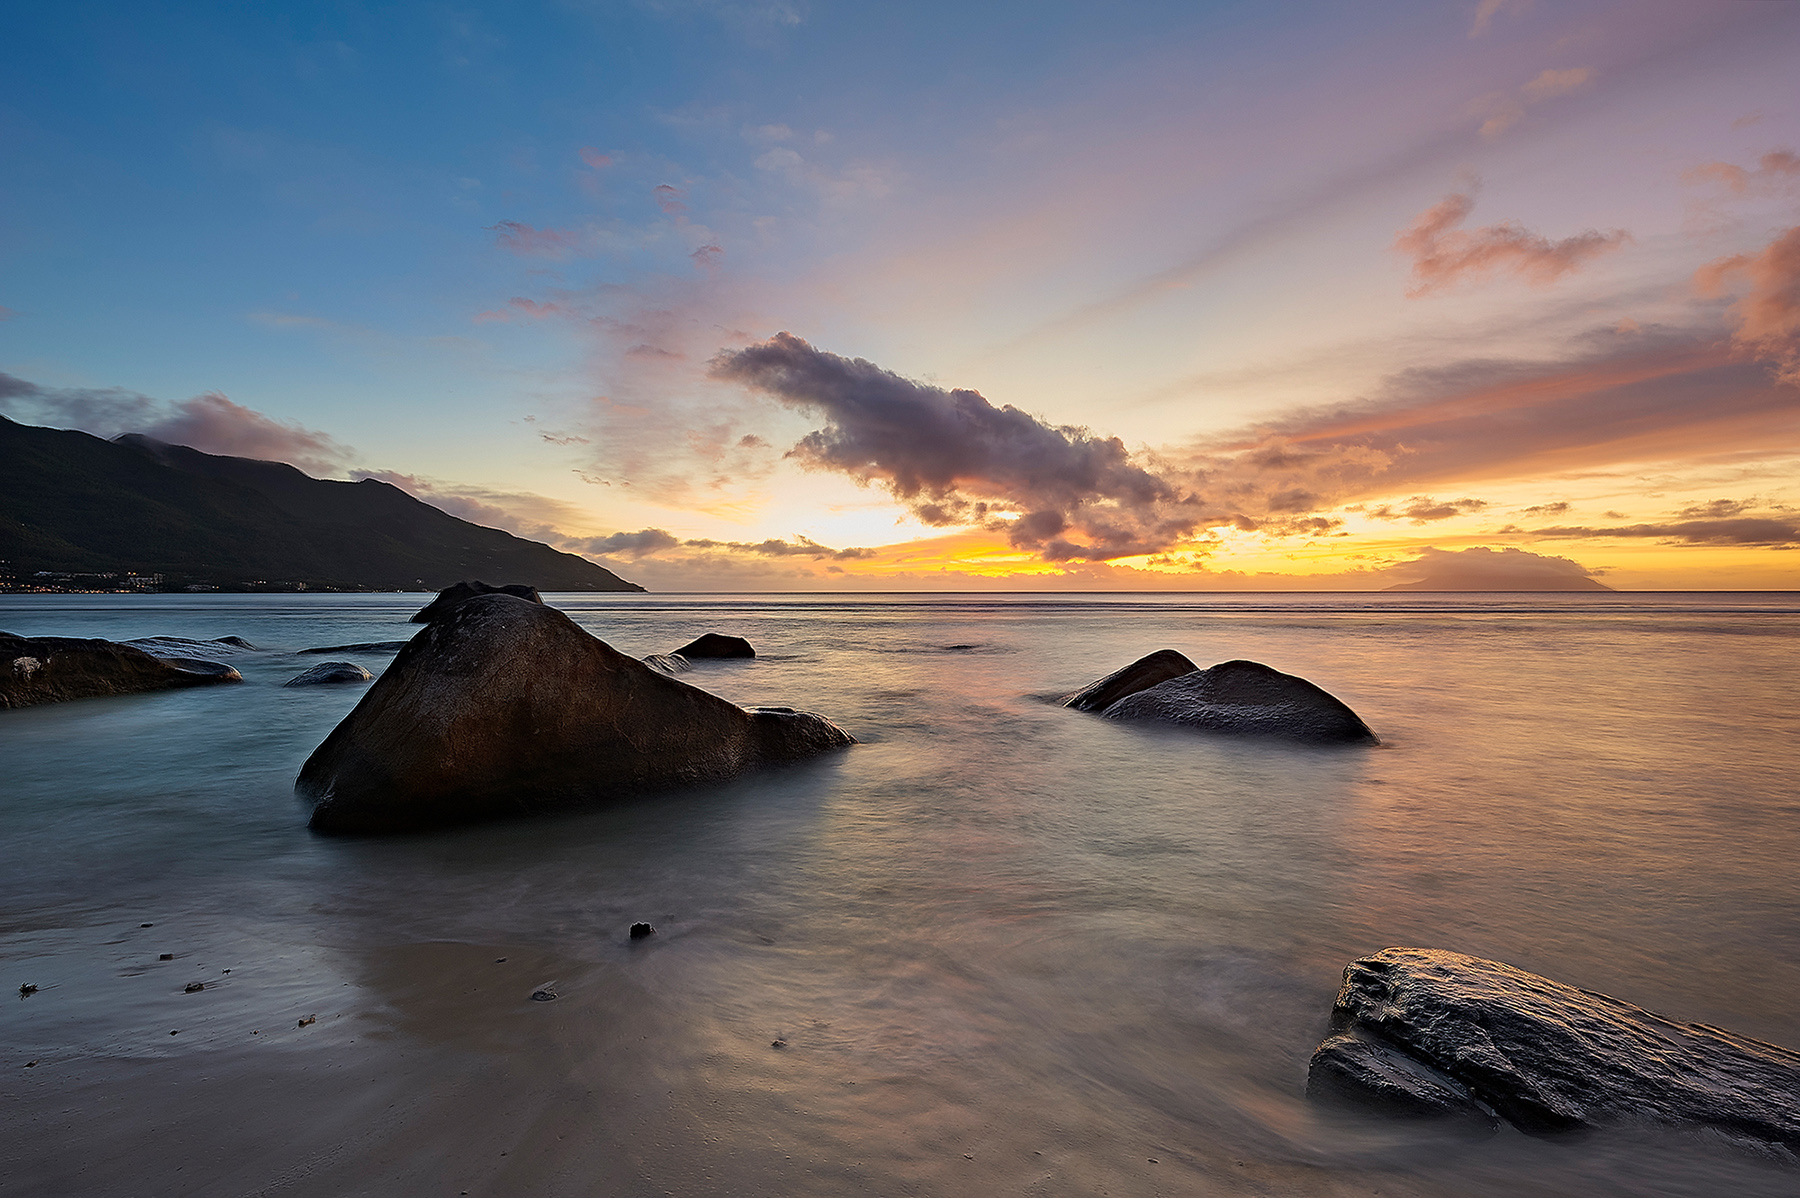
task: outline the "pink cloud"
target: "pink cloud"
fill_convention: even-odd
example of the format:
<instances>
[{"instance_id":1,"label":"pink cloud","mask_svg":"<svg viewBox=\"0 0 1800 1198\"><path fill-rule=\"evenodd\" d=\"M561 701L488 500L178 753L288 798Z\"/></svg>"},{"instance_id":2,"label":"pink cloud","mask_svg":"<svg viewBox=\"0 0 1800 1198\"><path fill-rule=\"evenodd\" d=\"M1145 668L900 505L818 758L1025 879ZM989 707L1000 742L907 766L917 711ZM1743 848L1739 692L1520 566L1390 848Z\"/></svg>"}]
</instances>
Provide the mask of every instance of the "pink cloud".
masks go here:
<instances>
[{"instance_id":1,"label":"pink cloud","mask_svg":"<svg viewBox=\"0 0 1800 1198\"><path fill-rule=\"evenodd\" d=\"M670 184L660 184L651 191L659 210L668 215L684 214L688 209L683 200L686 194L680 189Z\"/></svg>"},{"instance_id":2,"label":"pink cloud","mask_svg":"<svg viewBox=\"0 0 1800 1198\"><path fill-rule=\"evenodd\" d=\"M1784 382L1800 384L1800 225L1786 231L1757 254L1742 254L1716 260L1697 271L1696 284L1703 294L1720 294L1732 279L1741 278L1749 284L1748 292L1733 305L1737 325L1732 339L1740 348L1772 358L1778 364L1778 377Z\"/></svg>"},{"instance_id":3,"label":"pink cloud","mask_svg":"<svg viewBox=\"0 0 1800 1198\"><path fill-rule=\"evenodd\" d=\"M1718 182L1735 194L1744 195L1778 188L1789 181L1800 180L1800 156L1789 150L1778 150L1763 155L1756 169L1747 169L1735 164L1718 161L1702 164L1683 173L1682 178L1690 182Z\"/></svg>"},{"instance_id":4,"label":"pink cloud","mask_svg":"<svg viewBox=\"0 0 1800 1198\"><path fill-rule=\"evenodd\" d=\"M1511 221L1470 230L1459 228L1475 206L1472 191L1453 193L1424 212L1395 239L1395 249L1411 256L1414 282L1409 294L1417 297L1464 279L1507 269L1537 285L1547 285L1595 257L1619 248L1633 239L1624 229L1603 233L1591 230L1554 242Z\"/></svg>"},{"instance_id":5,"label":"pink cloud","mask_svg":"<svg viewBox=\"0 0 1800 1198\"><path fill-rule=\"evenodd\" d=\"M597 170L611 166L614 160L608 155L593 147L581 147L578 151L578 156L588 166Z\"/></svg>"}]
</instances>

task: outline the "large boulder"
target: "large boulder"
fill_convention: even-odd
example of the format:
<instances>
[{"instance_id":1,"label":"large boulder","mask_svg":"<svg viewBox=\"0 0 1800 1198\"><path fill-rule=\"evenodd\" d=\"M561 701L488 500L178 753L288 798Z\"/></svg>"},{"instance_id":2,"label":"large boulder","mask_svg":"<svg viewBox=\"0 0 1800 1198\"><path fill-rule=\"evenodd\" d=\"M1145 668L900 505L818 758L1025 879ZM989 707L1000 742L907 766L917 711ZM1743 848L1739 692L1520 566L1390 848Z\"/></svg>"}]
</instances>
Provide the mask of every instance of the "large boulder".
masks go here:
<instances>
[{"instance_id":1,"label":"large boulder","mask_svg":"<svg viewBox=\"0 0 1800 1198\"><path fill-rule=\"evenodd\" d=\"M476 580L458 582L442 590L432 602L413 615L410 622L428 624L446 616L460 604L473 597L488 594L507 594L541 605L541 598L536 588L522 584L508 584L496 587Z\"/></svg>"},{"instance_id":2,"label":"large boulder","mask_svg":"<svg viewBox=\"0 0 1800 1198\"><path fill-rule=\"evenodd\" d=\"M745 638L708 632L671 653L689 660L700 659L753 659L756 655L754 649Z\"/></svg>"},{"instance_id":3,"label":"large boulder","mask_svg":"<svg viewBox=\"0 0 1800 1198\"><path fill-rule=\"evenodd\" d=\"M1375 734L1347 705L1311 682L1255 662L1236 660L1180 675L1125 696L1101 710L1102 719L1154 721L1219 732L1268 736L1317 744L1376 743Z\"/></svg>"},{"instance_id":4,"label":"large boulder","mask_svg":"<svg viewBox=\"0 0 1800 1198\"><path fill-rule=\"evenodd\" d=\"M1761 1143L1800 1149L1800 1053L1704 1025L1679 1022L1610 997L1543 978L1505 964L1441 950L1392 947L1350 964L1332 1012L1331 1032L1312 1057L1307 1092L1315 1098L1371 1105L1390 1112L1503 1118L1526 1133L1543 1134L1614 1125L1700 1126Z\"/></svg>"},{"instance_id":5,"label":"large boulder","mask_svg":"<svg viewBox=\"0 0 1800 1198\"><path fill-rule=\"evenodd\" d=\"M346 661L329 661L312 667L284 683L284 687L299 687L319 685L356 684L370 681L373 675L360 665Z\"/></svg>"},{"instance_id":6,"label":"large boulder","mask_svg":"<svg viewBox=\"0 0 1800 1198\"><path fill-rule=\"evenodd\" d=\"M1152 653L1062 698L1061 705L1088 712L1100 712L1124 697L1182 675L1194 672L1199 668L1183 654L1171 649L1163 649Z\"/></svg>"},{"instance_id":7,"label":"large boulder","mask_svg":"<svg viewBox=\"0 0 1800 1198\"><path fill-rule=\"evenodd\" d=\"M90 697L117 695L183 687L242 681L241 673L229 665L207 659L157 657L134 645L95 639L48 637L22 637L0 632L0 708L15 708Z\"/></svg>"},{"instance_id":8,"label":"large boulder","mask_svg":"<svg viewBox=\"0 0 1800 1198\"><path fill-rule=\"evenodd\" d=\"M420 632L304 764L295 786L316 803L310 824L320 831L363 833L399 831L495 815L612 799L682 785L723 780L754 767L798 760L856 742L828 719L786 708L745 709L659 672L586 633L560 611L510 595L493 593L469 597Z\"/></svg>"}]
</instances>

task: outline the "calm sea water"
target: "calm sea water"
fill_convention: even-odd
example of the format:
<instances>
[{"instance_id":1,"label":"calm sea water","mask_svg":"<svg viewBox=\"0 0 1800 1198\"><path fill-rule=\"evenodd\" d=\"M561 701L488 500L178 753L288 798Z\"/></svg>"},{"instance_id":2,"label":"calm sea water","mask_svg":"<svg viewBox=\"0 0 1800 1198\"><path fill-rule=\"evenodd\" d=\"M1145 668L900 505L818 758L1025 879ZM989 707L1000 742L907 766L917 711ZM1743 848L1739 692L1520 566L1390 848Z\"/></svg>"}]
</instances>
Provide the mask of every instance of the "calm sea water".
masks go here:
<instances>
[{"instance_id":1,"label":"calm sea water","mask_svg":"<svg viewBox=\"0 0 1800 1198\"><path fill-rule=\"evenodd\" d=\"M748 636L759 659L700 666L684 678L737 702L786 704L827 713L865 743L827 761L602 810L386 841L316 838L290 788L298 767L364 688L281 689L312 646L405 638L421 596L16 596L0 599L0 628L24 635L246 637L245 685L0 712L0 1193L264 1193L1795 1194L1800 1172L1697 1135L1619 1132L1545 1142L1510 1132L1479 1141L1316 1111L1303 1099L1305 1069L1347 961L1390 944L1442 947L1494 958L1664 1012L1800 1048L1800 622L1800 595L549 597L628 654L666 652L705 630ZM1163 646L1201 663L1246 657L1310 678L1350 703L1383 738L1380 748L1325 751L1113 724L1044 701ZM624 934L640 918L660 933L635 945ZM378 673L392 654L344 653Z\"/></svg>"}]
</instances>

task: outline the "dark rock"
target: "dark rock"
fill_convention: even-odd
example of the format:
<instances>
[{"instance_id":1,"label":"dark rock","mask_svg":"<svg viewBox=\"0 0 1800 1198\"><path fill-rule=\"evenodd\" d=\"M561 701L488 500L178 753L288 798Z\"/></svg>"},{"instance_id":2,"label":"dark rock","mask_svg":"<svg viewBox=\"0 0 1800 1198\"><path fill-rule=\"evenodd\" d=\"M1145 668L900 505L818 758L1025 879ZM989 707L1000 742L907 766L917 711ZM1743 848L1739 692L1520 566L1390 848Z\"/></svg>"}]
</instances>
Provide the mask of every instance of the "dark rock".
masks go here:
<instances>
[{"instance_id":1,"label":"dark rock","mask_svg":"<svg viewBox=\"0 0 1800 1198\"><path fill-rule=\"evenodd\" d=\"M29 983L20 984L19 993L21 1000L38 992L39 988L37 985Z\"/></svg>"},{"instance_id":2,"label":"dark rock","mask_svg":"<svg viewBox=\"0 0 1800 1198\"><path fill-rule=\"evenodd\" d=\"M1175 677L1196 671L1198 667L1181 653L1170 649L1163 649L1150 654L1062 698L1061 705L1083 711L1099 712L1126 696L1156 685Z\"/></svg>"},{"instance_id":3,"label":"dark rock","mask_svg":"<svg viewBox=\"0 0 1800 1198\"><path fill-rule=\"evenodd\" d=\"M1565 985L1504 964L1440 950L1392 947L1349 965L1332 1013L1332 1033L1312 1056L1307 1092L1314 1097L1365 1100L1388 1109L1476 1114L1485 1106L1527 1133L1544 1134L1607 1126L1644 1125L1703 1127L1759 1143L1800 1149L1800 1053L1704 1025L1678 1022L1608 996Z\"/></svg>"},{"instance_id":4,"label":"dark rock","mask_svg":"<svg viewBox=\"0 0 1800 1198\"><path fill-rule=\"evenodd\" d=\"M681 654L651 654L643 658L644 663L661 674L672 676L691 670L691 663Z\"/></svg>"},{"instance_id":5,"label":"dark rock","mask_svg":"<svg viewBox=\"0 0 1800 1198\"><path fill-rule=\"evenodd\" d=\"M205 982L191 982L186 985L184 989L184 993L193 993L205 990Z\"/></svg>"},{"instance_id":6,"label":"dark rock","mask_svg":"<svg viewBox=\"0 0 1800 1198\"><path fill-rule=\"evenodd\" d=\"M247 651L254 651L255 647L241 637L234 636L205 640L166 636L131 639L122 643L139 648L153 656L169 660L220 661L238 656Z\"/></svg>"},{"instance_id":7,"label":"dark rock","mask_svg":"<svg viewBox=\"0 0 1800 1198\"><path fill-rule=\"evenodd\" d=\"M653 925L646 922L638 922L631 925L629 932L630 938L634 940L643 939L655 934L656 930Z\"/></svg>"},{"instance_id":8,"label":"dark rock","mask_svg":"<svg viewBox=\"0 0 1800 1198\"><path fill-rule=\"evenodd\" d=\"M219 662L155 656L134 645L100 640L52 637L26 638L0 632L0 710L98 696L117 695L243 680L237 669Z\"/></svg>"},{"instance_id":9,"label":"dark rock","mask_svg":"<svg viewBox=\"0 0 1800 1198\"><path fill-rule=\"evenodd\" d=\"M444 618L460 604L476 596L490 594L507 594L541 605L541 598L536 588L521 584L509 584L495 587L477 580L459 582L442 590L432 602L411 617L411 623L430 624Z\"/></svg>"},{"instance_id":10,"label":"dark rock","mask_svg":"<svg viewBox=\"0 0 1800 1198\"><path fill-rule=\"evenodd\" d=\"M783 708L746 709L662 674L591 636L560 611L505 594L472 596L417 635L301 768L295 790L316 802L310 826L320 831L354 833L392 832L577 803L610 800L678 786L719 781L755 767L791 762L856 742L824 717Z\"/></svg>"},{"instance_id":11,"label":"dark rock","mask_svg":"<svg viewBox=\"0 0 1800 1198\"><path fill-rule=\"evenodd\" d=\"M159 961L171 961L175 958L173 953L163 953L159 955Z\"/></svg>"},{"instance_id":12,"label":"dark rock","mask_svg":"<svg viewBox=\"0 0 1800 1198\"><path fill-rule=\"evenodd\" d=\"M394 641L369 642L323 647L308 648L295 651L299 654L309 655L342 652L395 652L404 647L407 642L403 640Z\"/></svg>"},{"instance_id":13,"label":"dark rock","mask_svg":"<svg viewBox=\"0 0 1800 1198\"><path fill-rule=\"evenodd\" d=\"M284 687L293 687L347 683L361 683L370 681L373 675L361 666L345 661L335 661L320 663L283 683Z\"/></svg>"},{"instance_id":14,"label":"dark rock","mask_svg":"<svg viewBox=\"0 0 1800 1198\"><path fill-rule=\"evenodd\" d=\"M300 1018L297 1022L297 1026L303 1028L312 1025L316 1022L316 1015Z\"/></svg>"},{"instance_id":15,"label":"dark rock","mask_svg":"<svg viewBox=\"0 0 1800 1198\"><path fill-rule=\"evenodd\" d=\"M538 1002L548 1002L556 1000L558 996L554 990L549 988L544 988L533 991L530 996L531 1001Z\"/></svg>"},{"instance_id":16,"label":"dark rock","mask_svg":"<svg viewBox=\"0 0 1800 1198\"><path fill-rule=\"evenodd\" d=\"M745 638L712 633L706 633L672 653L688 659L750 659L756 656L754 649Z\"/></svg>"},{"instance_id":17,"label":"dark rock","mask_svg":"<svg viewBox=\"0 0 1800 1198\"><path fill-rule=\"evenodd\" d=\"M1221 732L1270 736L1312 743L1376 743L1377 737L1349 707L1313 683L1254 662L1238 660L1184 674L1119 699L1101 712L1103 719L1156 721Z\"/></svg>"}]
</instances>

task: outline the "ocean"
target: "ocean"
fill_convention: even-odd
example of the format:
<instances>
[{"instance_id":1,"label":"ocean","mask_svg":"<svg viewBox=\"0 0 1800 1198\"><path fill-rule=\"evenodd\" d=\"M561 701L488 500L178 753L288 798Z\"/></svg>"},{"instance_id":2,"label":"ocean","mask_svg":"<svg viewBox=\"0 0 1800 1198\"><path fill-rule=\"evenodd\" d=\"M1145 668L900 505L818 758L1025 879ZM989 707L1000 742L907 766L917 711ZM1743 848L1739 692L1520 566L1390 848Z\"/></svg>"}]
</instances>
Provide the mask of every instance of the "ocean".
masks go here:
<instances>
[{"instance_id":1,"label":"ocean","mask_svg":"<svg viewBox=\"0 0 1800 1198\"><path fill-rule=\"evenodd\" d=\"M585 811L384 840L316 837L291 789L299 765L366 688L281 688L305 667L340 656L380 673L391 652L296 656L299 648L404 639L425 596L0 596L0 628L23 635L245 637L244 684L0 711L0 1194L421 1194L1794 1195L1800 1168L1702 1133L1631 1129L1544 1140L1507 1130L1486 1138L1315 1108L1304 1096L1306 1068L1347 962L1388 945L1433 946L1491 958L1663 1012L1800 1049L1800 594L1547 595L551 595L546 600L630 655L667 652L706 630L747 636L755 661L703 663L682 678L741 704L786 704L829 715L863 742L845 753L733 782ZM1246 657L1310 679L1349 703L1382 738L1379 747L1320 749L1112 723L1054 706L1052 699L1160 647L1207 664Z\"/></svg>"}]
</instances>

